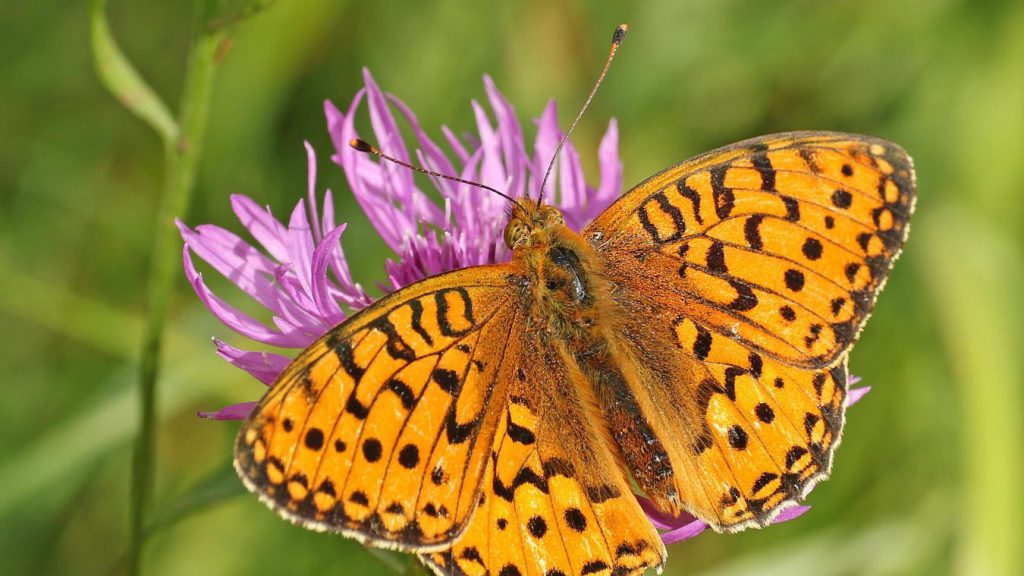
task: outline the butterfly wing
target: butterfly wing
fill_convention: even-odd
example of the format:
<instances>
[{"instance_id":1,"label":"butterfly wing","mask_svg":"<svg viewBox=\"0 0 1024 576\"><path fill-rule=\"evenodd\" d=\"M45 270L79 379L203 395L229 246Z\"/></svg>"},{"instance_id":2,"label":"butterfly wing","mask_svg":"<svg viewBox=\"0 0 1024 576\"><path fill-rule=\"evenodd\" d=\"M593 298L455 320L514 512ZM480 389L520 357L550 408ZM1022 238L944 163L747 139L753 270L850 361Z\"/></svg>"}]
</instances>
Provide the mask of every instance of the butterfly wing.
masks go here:
<instances>
[{"instance_id":1,"label":"butterfly wing","mask_svg":"<svg viewBox=\"0 0 1024 576\"><path fill-rule=\"evenodd\" d=\"M642 487L665 512L686 508L719 530L731 530L768 523L782 508L799 499L830 470L832 453L842 430L846 384L846 355L867 318L906 237L914 200L914 177L910 159L900 147L880 139L836 133L791 133L753 139L709 153L664 171L631 190L583 232L605 260L605 274L617 288L616 296L624 309L619 346L634 363L646 366L635 380L642 413L667 449L674 473Z\"/></svg>"},{"instance_id":2,"label":"butterfly wing","mask_svg":"<svg viewBox=\"0 0 1024 576\"><path fill-rule=\"evenodd\" d=\"M581 380L583 375L567 368L565 352L559 352L559 343L549 343L526 330L516 330L523 338L509 345L516 358L510 384L509 400L502 412L486 469L480 506L474 513L467 528L450 549L421 557L439 574L475 575L492 574L642 574L646 568L660 566L665 558L664 545L642 511L611 449L613 445L600 415L587 413L596 405L590 384Z\"/></svg>"},{"instance_id":3,"label":"butterfly wing","mask_svg":"<svg viewBox=\"0 0 1024 576\"><path fill-rule=\"evenodd\" d=\"M630 191L584 231L608 255L640 265L639 279L671 288L663 292L667 298L686 301L688 315L758 351L790 364L809 368L831 366L854 342L905 240L914 199L913 169L908 155L893 143L865 136L809 132L761 137L714 151L660 173Z\"/></svg>"},{"instance_id":4,"label":"butterfly wing","mask_svg":"<svg viewBox=\"0 0 1024 576\"><path fill-rule=\"evenodd\" d=\"M645 517L615 459L606 435L585 412L594 402L580 396L590 388L568 369L555 346L525 327L520 277L508 266L471 268L428 279L382 300L336 328L301 354L285 371L243 426L236 444L236 466L247 487L287 519L313 529L339 532L375 545L419 552L423 560L441 574L516 573L596 573L615 566L628 575L662 563L665 549Z\"/></svg>"},{"instance_id":5,"label":"butterfly wing","mask_svg":"<svg viewBox=\"0 0 1024 576\"><path fill-rule=\"evenodd\" d=\"M417 551L441 548L462 532L474 509L500 411L488 409L493 401L505 398L504 380L499 377L509 332L520 310L510 265L472 268L433 277L384 298L327 333L291 363L242 426L235 448L235 466L247 487L287 519L313 529L335 531L381 546Z\"/></svg>"}]
</instances>

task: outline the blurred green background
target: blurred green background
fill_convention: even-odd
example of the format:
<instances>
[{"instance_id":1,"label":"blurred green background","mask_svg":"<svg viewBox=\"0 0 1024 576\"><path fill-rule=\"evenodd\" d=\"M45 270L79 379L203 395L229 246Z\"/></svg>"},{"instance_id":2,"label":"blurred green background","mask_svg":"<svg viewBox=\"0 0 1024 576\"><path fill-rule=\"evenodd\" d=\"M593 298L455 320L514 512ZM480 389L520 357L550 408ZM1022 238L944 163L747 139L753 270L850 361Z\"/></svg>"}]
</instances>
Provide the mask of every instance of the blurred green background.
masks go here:
<instances>
[{"instance_id":1,"label":"blurred green background","mask_svg":"<svg viewBox=\"0 0 1024 576\"><path fill-rule=\"evenodd\" d=\"M229 208L228 193L243 192L283 216L306 190L304 138L319 151L320 184L341 196L337 219L351 222L346 236L357 280L368 286L383 278L385 249L351 199L342 172L332 164L321 104L328 97L344 108L361 84L360 68L368 65L383 88L405 99L434 138L443 122L458 131L474 128L469 101L485 99L481 76L489 73L525 119L537 116L550 96L557 99L565 126L599 70L614 25L629 22L631 35L575 138L591 180L596 176L596 145L609 117L618 117L627 186L685 157L746 137L793 129L845 130L882 136L902 144L916 160L920 198L909 244L852 358L851 369L875 390L851 412L832 478L809 497L813 510L795 522L736 535L711 534L670 547L667 574L1022 574L1022 374L1024 302L1024 185L1024 3L957 0L594 2L369 2L281 0L233 29L214 84L209 126L188 223L211 222L242 232ZM98 82L89 53L89 3L47 0L0 4L0 366L4 383L0 411L0 574L103 574L123 572L127 542L131 441L137 425L137 372L146 306L146 280L163 171L163 148L152 130L120 106ZM229 466L236 424L198 420L194 411L256 398L262 387L215 357L209 336L247 344L211 318L177 271L160 380L153 529L143 565L145 574L379 574L401 556L370 556L353 541L294 528L241 492ZM125 52L164 100L177 110L194 21L193 3L111 0L110 24Z\"/></svg>"}]
</instances>

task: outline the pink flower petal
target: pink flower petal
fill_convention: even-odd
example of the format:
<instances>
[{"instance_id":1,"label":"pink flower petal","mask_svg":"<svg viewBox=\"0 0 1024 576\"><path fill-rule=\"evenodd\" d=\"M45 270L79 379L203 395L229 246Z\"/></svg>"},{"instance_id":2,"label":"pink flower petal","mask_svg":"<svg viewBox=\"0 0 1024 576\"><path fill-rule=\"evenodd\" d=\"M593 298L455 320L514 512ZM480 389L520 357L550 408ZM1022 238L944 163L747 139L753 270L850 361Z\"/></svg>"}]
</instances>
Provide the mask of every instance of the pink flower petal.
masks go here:
<instances>
[{"instance_id":1,"label":"pink flower petal","mask_svg":"<svg viewBox=\"0 0 1024 576\"><path fill-rule=\"evenodd\" d=\"M322 238L321 231L319 227L320 219L317 212L316 193L316 177L317 171L315 151L312 146L308 141L304 141L304 146L307 153L307 198L309 213L309 220L313 237L314 243L319 243Z\"/></svg>"},{"instance_id":2,"label":"pink flower petal","mask_svg":"<svg viewBox=\"0 0 1024 576\"><path fill-rule=\"evenodd\" d=\"M272 273L274 263L228 231L212 225L200 225L193 231L179 221L175 221L180 233L187 246L222 275L270 310L278 312L281 304L275 290L266 276Z\"/></svg>"},{"instance_id":3,"label":"pink flower petal","mask_svg":"<svg viewBox=\"0 0 1024 576\"><path fill-rule=\"evenodd\" d=\"M619 155L618 143L619 138L617 122L614 118L609 121L608 128L601 141L599 148L600 184L595 195L589 197L584 217L587 222L593 219L614 202L623 191L623 164Z\"/></svg>"},{"instance_id":4,"label":"pink flower petal","mask_svg":"<svg viewBox=\"0 0 1024 576\"><path fill-rule=\"evenodd\" d=\"M271 213L269 207L261 207L249 198L239 194L233 194L230 198L233 210L238 218L249 232L267 251L274 260L281 261L286 261L288 257L287 246L287 230Z\"/></svg>"},{"instance_id":5,"label":"pink flower petal","mask_svg":"<svg viewBox=\"0 0 1024 576\"><path fill-rule=\"evenodd\" d=\"M851 389L848 391L846 401L845 403L847 407L852 406L857 403L871 390L871 386L865 386Z\"/></svg>"},{"instance_id":6,"label":"pink flower petal","mask_svg":"<svg viewBox=\"0 0 1024 576\"><path fill-rule=\"evenodd\" d=\"M503 95L499 92L490 76L484 75L485 90L490 104L495 116L503 163L507 170L506 175L508 181L503 191L514 197L524 195L526 183L526 168L529 161L525 151L522 129L514 108Z\"/></svg>"},{"instance_id":7,"label":"pink flower petal","mask_svg":"<svg viewBox=\"0 0 1024 576\"><path fill-rule=\"evenodd\" d=\"M441 130L449 144L452 148L461 163L465 164L468 162L469 154L461 142L450 129L449 127L442 125Z\"/></svg>"},{"instance_id":8,"label":"pink flower petal","mask_svg":"<svg viewBox=\"0 0 1024 576\"><path fill-rule=\"evenodd\" d=\"M267 352L246 351L231 346L218 339L214 339L218 354L230 363L244 370L266 385L271 385L292 360L288 357L278 354Z\"/></svg>"},{"instance_id":9,"label":"pink flower petal","mask_svg":"<svg viewBox=\"0 0 1024 576\"><path fill-rule=\"evenodd\" d=\"M552 99L545 108L538 122L538 129L534 147L534 158L533 162L534 180L531 186L533 195L537 193L545 173L551 161L562 134L558 126L557 115L557 108L555 103ZM550 201L555 198L554 185L557 175L557 165L552 171L548 181L544 186L543 197Z\"/></svg>"},{"instance_id":10,"label":"pink flower petal","mask_svg":"<svg viewBox=\"0 0 1024 576\"><path fill-rule=\"evenodd\" d=\"M497 133L491 125L486 113L482 106L474 100L471 104L481 141L481 148L483 152L482 162L479 177L479 182L503 191L508 182L506 171L502 158L501 142Z\"/></svg>"},{"instance_id":11,"label":"pink flower petal","mask_svg":"<svg viewBox=\"0 0 1024 576\"><path fill-rule=\"evenodd\" d=\"M410 162L410 157L397 124L387 105L386 98L374 80L368 69L364 68L363 75L371 123L375 135L377 139L377 145L382 151L403 161ZM383 170L387 176L384 180L393 182L396 191L400 194L404 194L414 189L413 173L407 169L393 165L384 165Z\"/></svg>"},{"instance_id":12,"label":"pink flower petal","mask_svg":"<svg viewBox=\"0 0 1024 576\"><path fill-rule=\"evenodd\" d=\"M294 347L300 342L292 335L273 331L251 317L231 306L213 294L203 282L200 274L196 271L192 262L189 248L187 244L183 248L183 259L187 278L192 285L194 290L204 304L219 321L238 333L255 340L274 345L288 347Z\"/></svg>"},{"instance_id":13,"label":"pink flower petal","mask_svg":"<svg viewBox=\"0 0 1024 576\"><path fill-rule=\"evenodd\" d=\"M343 169L355 198L383 240L396 252L401 248L403 238L408 230L416 228L415 221L410 221L405 214L395 210L386 194L382 168L364 154L353 149L347 144L351 139L357 137L354 127L355 113L365 93L365 89L357 93L347 113L343 116L337 138L332 135L332 139L342 143L336 150L335 160Z\"/></svg>"},{"instance_id":14,"label":"pink flower petal","mask_svg":"<svg viewBox=\"0 0 1024 576\"><path fill-rule=\"evenodd\" d=\"M327 324L336 324L344 320L345 315L334 298L330 296L328 277L328 269L335 247L340 247L339 240L346 227L345 223L328 233L314 251L312 257L312 295L320 316Z\"/></svg>"},{"instance_id":15,"label":"pink flower petal","mask_svg":"<svg viewBox=\"0 0 1024 576\"><path fill-rule=\"evenodd\" d=\"M773 520L773 524L785 523L801 516L808 511L812 507L803 505L796 505L785 509Z\"/></svg>"},{"instance_id":16,"label":"pink flower petal","mask_svg":"<svg viewBox=\"0 0 1024 576\"><path fill-rule=\"evenodd\" d=\"M650 500L642 496L637 496L637 500L643 510L654 527L661 532L661 538L666 545L695 537L708 528L707 524L688 513L684 512L676 518L662 514ZM796 505L783 510L772 522L776 524L789 521L800 516L810 509L810 506Z\"/></svg>"},{"instance_id":17,"label":"pink flower petal","mask_svg":"<svg viewBox=\"0 0 1024 576\"><path fill-rule=\"evenodd\" d=\"M423 150L421 162L428 169L447 175L453 175L457 174L455 167L435 142L428 136L419 123L418 118L404 102L388 93L387 98L389 102L395 106L405 118L408 124L412 127L413 133ZM431 176L431 181L443 195L449 195L453 193L455 183Z\"/></svg>"},{"instance_id":18,"label":"pink flower petal","mask_svg":"<svg viewBox=\"0 0 1024 576\"><path fill-rule=\"evenodd\" d=\"M636 496L638 503L641 507L654 527L659 530L668 530L677 528L682 525L687 524L696 518L686 512L682 512L679 517L674 517L661 513L650 499L642 496Z\"/></svg>"},{"instance_id":19,"label":"pink flower petal","mask_svg":"<svg viewBox=\"0 0 1024 576\"><path fill-rule=\"evenodd\" d=\"M581 228L583 223L577 219L582 213L582 208L586 202L586 190L580 158L574 147L568 141L563 148L559 159L560 183L560 188L557 200L570 227L577 230Z\"/></svg>"},{"instance_id":20,"label":"pink flower petal","mask_svg":"<svg viewBox=\"0 0 1024 576\"><path fill-rule=\"evenodd\" d=\"M324 112L328 130L328 134L333 144L336 152L349 147L348 142L342 139L343 126L345 119L345 115L329 100L324 100ZM340 165L341 163L336 154L332 156L332 161Z\"/></svg>"},{"instance_id":21,"label":"pink flower petal","mask_svg":"<svg viewBox=\"0 0 1024 576\"><path fill-rule=\"evenodd\" d=\"M663 542L667 545L695 537L708 528L708 525L699 520L694 520L690 522L672 530L665 532L660 535Z\"/></svg>"},{"instance_id":22,"label":"pink flower petal","mask_svg":"<svg viewBox=\"0 0 1024 576\"><path fill-rule=\"evenodd\" d=\"M197 414L200 418L218 420L241 420L247 418L259 402L244 402L230 405L217 411L210 412L202 411L197 411Z\"/></svg>"}]
</instances>

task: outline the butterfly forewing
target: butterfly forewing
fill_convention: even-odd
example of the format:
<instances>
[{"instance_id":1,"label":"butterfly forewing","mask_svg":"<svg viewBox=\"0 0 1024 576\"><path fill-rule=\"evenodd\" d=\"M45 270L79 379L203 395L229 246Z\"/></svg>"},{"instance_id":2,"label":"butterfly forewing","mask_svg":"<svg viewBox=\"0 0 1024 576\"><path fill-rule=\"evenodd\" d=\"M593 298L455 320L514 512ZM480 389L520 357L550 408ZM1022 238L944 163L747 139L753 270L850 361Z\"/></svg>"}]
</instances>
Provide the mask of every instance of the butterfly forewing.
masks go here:
<instances>
[{"instance_id":1,"label":"butterfly forewing","mask_svg":"<svg viewBox=\"0 0 1024 576\"><path fill-rule=\"evenodd\" d=\"M337 531L385 546L419 551L444 544L460 533L473 510L496 421L487 407L494 394L503 395L502 354L516 313L505 268L476 268L428 279L390 296L328 333L295 360L272 387L243 426L236 445L236 466L247 486L288 519L316 529Z\"/></svg>"},{"instance_id":2,"label":"butterfly forewing","mask_svg":"<svg viewBox=\"0 0 1024 576\"><path fill-rule=\"evenodd\" d=\"M631 271L629 264L638 263L643 271L639 280L654 278L644 296L685 303L686 315L757 350L791 364L812 368L831 365L853 344L906 237L914 196L913 170L908 156L897 145L870 137L825 133L790 133L746 141L680 164L631 190L584 231L606 257Z\"/></svg>"}]
</instances>

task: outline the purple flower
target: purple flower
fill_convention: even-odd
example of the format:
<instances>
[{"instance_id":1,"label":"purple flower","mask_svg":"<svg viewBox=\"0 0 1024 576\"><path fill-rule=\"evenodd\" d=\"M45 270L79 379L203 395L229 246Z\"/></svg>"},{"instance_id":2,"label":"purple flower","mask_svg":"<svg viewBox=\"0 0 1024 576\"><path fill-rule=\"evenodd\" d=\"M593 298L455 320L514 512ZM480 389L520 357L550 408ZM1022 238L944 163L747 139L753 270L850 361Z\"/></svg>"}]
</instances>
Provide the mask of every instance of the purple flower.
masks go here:
<instances>
[{"instance_id":1,"label":"purple flower","mask_svg":"<svg viewBox=\"0 0 1024 576\"><path fill-rule=\"evenodd\" d=\"M389 282L378 287L388 293L423 278L463 267L506 261L511 256L501 237L507 214L507 201L484 190L442 179L431 179L443 203L438 206L416 183L412 171L353 150L347 143L356 136L354 120L362 106L368 109L376 145L385 153L441 172L484 183L516 197L536 197L548 162L561 137L554 101L550 102L537 122L537 133L532 152L526 150L524 132L513 108L488 77L483 78L490 110L473 101L478 133L460 138L445 126L441 128L451 156L427 135L410 109L400 99L381 91L368 71L364 71L365 88L359 91L344 114L328 101L325 105L328 131L335 147L333 161L343 169L355 197L377 231L398 257L384 263ZM350 314L374 302L363 287L352 280L341 241L346 224L335 224L332 192L327 190L318 204L316 186L316 155L307 142L309 177L306 197L296 205L286 223L277 220L269 209L240 194L231 196L232 209L259 247L216 225L200 225L193 229L177 222L184 241L183 259L186 276L203 303L225 326L255 341L279 347L303 349ZM617 198L622 189L622 164L618 154L618 130L612 119L599 147L600 185L592 188L584 181L580 156L568 142L545 192L545 201L560 207L569 225L578 230ZM270 326L232 306L211 291L193 264L193 253L272 313ZM291 359L280 354L242 350L215 339L217 353L269 386ZM244 419L254 403L243 403L199 415L216 419ZM417 140L413 158L400 132L401 118Z\"/></svg>"},{"instance_id":2,"label":"purple flower","mask_svg":"<svg viewBox=\"0 0 1024 576\"><path fill-rule=\"evenodd\" d=\"M477 134L459 137L446 127L440 128L451 153L447 153L425 133L412 111L400 99L381 91L368 71L364 71L364 84L344 114L329 101L325 103L328 131L336 151L331 159L341 167L360 206L397 257L384 263L388 281L378 287L386 293L432 275L464 267L505 261L511 256L501 237L507 216L508 202L481 189L442 179L430 179L443 203L438 206L416 183L412 171L353 150L347 143L358 136L354 128L354 118L365 103L375 137L371 139L384 153L440 172L487 184L512 196L536 198L549 161L561 137L554 101L549 103L537 121L537 133L531 152L526 149L524 132L513 108L488 77L483 78L489 109L473 101ZM186 276L202 302L228 328L255 341L277 347L303 349L354 312L371 304L374 299L351 276L341 242L346 223L335 223L332 192L324 191L322 204L317 201L316 180L317 162L313 147L306 142L309 175L306 196L298 202L286 223L275 218L269 209L240 194L230 197L234 212L259 247L216 225L199 225L193 229L177 222L184 241L183 259ZM612 119L599 147L600 184L592 188L584 180L580 156L567 142L544 192L545 201L560 208L569 226L578 231L614 201L622 191L622 163L618 156L618 125ZM291 360L282 354L238 349L214 338L217 354L269 387ZM228 304L209 289L192 261L193 253L272 313L269 325ZM708 526L689 515L666 519L645 498L638 499L667 544L695 536ZM244 419L257 403L245 402L198 415L213 419ZM399 118L417 139L412 153L402 137ZM777 522L795 518L808 508L799 506L781 514ZM850 404L864 394L851 389Z\"/></svg>"}]
</instances>

